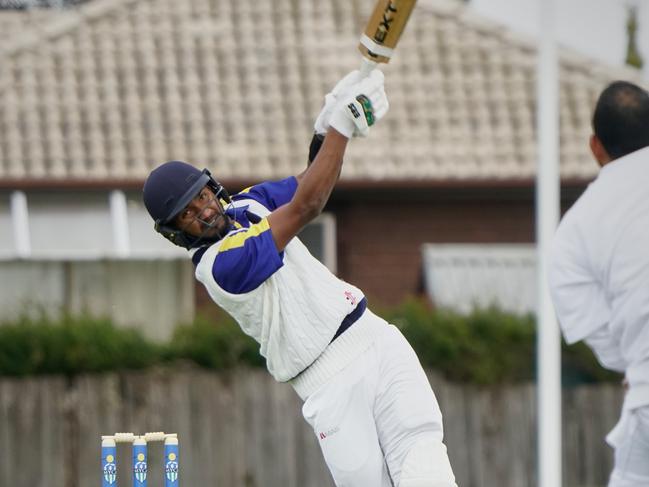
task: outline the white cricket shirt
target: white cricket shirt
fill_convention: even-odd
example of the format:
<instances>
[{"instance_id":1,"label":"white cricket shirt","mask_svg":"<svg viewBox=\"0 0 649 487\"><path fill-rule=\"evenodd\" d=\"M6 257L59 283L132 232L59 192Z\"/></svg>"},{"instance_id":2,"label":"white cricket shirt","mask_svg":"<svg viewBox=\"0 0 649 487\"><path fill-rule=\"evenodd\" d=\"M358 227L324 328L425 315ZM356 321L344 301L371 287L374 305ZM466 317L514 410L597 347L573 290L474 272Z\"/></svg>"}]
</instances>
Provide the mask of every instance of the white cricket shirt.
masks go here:
<instances>
[{"instance_id":1,"label":"white cricket shirt","mask_svg":"<svg viewBox=\"0 0 649 487\"><path fill-rule=\"evenodd\" d=\"M628 398L639 404L649 404L649 148L645 148L604 165L595 180L562 219L553 242L548 273L551 293L562 331L568 344L584 340L594 351L600 362L607 368L625 373L631 387Z\"/></svg>"},{"instance_id":2,"label":"white cricket shirt","mask_svg":"<svg viewBox=\"0 0 649 487\"><path fill-rule=\"evenodd\" d=\"M196 279L203 283L211 298L237 321L244 332L260 343L260 354L266 358L267 368L276 380L284 382L296 378L328 350L326 365L321 363L301 382L318 383L346 364L358 353L368 346L375 335L377 326L372 320L361 320L336 339L334 348L330 344L343 319L354 310L364 297L361 290L335 276L308 251L298 238L294 238L281 253L276 248L266 216L273 210L291 199L297 186L294 177L282 181L262 183L233 196L234 203L226 210L236 225L222 240L193 252Z\"/></svg>"}]
</instances>

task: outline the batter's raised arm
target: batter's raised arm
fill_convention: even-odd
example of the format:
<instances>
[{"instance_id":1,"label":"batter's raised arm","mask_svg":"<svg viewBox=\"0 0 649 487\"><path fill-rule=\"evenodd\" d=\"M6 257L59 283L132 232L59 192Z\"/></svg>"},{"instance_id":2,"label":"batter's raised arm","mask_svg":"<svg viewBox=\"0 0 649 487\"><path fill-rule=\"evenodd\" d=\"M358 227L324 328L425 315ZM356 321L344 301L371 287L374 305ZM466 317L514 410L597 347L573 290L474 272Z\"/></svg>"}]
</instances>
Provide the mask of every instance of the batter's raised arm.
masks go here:
<instances>
[{"instance_id":1,"label":"batter's raised arm","mask_svg":"<svg viewBox=\"0 0 649 487\"><path fill-rule=\"evenodd\" d=\"M347 82L355 80L359 75L354 71L341 80L332 93L334 99L328 98L316 124L316 129L327 130L323 144L313 162L305 172L301 175L296 193L290 202L274 211L267 218L278 251L282 251L290 241L309 222L319 215L324 207L338 179L342 166L344 153L349 139L354 135L366 136L370 127L385 115L389 107L384 89L384 77L382 71L374 70L365 78L346 86Z\"/></svg>"}]
</instances>

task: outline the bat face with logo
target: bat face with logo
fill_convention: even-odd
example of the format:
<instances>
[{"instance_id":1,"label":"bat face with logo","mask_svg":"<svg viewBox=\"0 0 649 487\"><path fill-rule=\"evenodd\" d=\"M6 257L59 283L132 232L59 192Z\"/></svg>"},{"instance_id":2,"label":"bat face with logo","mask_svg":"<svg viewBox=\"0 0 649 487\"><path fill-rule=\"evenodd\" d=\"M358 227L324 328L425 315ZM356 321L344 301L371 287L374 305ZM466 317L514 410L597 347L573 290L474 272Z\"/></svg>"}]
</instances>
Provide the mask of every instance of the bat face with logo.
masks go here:
<instances>
[{"instance_id":1,"label":"bat face with logo","mask_svg":"<svg viewBox=\"0 0 649 487\"><path fill-rule=\"evenodd\" d=\"M378 0L359 43L359 49L366 59L375 63L387 63L390 59L417 0Z\"/></svg>"},{"instance_id":2,"label":"bat face with logo","mask_svg":"<svg viewBox=\"0 0 649 487\"><path fill-rule=\"evenodd\" d=\"M388 63L416 3L416 0L377 0L374 10L361 37L358 47L363 55L360 71L363 76L367 76L379 63ZM324 138L322 134L314 133L309 149L309 164L314 160L322 144Z\"/></svg>"}]
</instances>

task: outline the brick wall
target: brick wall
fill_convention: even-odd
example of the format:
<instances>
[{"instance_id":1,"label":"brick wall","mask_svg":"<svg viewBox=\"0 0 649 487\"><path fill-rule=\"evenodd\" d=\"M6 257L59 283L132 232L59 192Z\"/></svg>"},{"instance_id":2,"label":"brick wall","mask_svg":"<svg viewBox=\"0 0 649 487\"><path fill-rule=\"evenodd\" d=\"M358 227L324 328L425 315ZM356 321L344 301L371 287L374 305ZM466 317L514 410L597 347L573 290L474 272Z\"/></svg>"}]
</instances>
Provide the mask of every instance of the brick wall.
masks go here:
<instances>
[{"instance_id":1,"label":"brick wall","mask_svg":"<svg viewBox=\"0 0 649 487\"><path fill-rule=\"evenodd\" d=\"M356 198L343 194L332 202L330 210L336 212L338 237L338 268L340 277L360 287L373 302L382 305L393 305L412 295L420 295L424 292L421 245L427 243L533 243L535 234L533 189L527 188L472 191L440 191L430 190L405 198L395 193L380 196L375 193ZM565 207L570 206L575 200L573 192L566 196Z\"/></svg>"}]
</instances>

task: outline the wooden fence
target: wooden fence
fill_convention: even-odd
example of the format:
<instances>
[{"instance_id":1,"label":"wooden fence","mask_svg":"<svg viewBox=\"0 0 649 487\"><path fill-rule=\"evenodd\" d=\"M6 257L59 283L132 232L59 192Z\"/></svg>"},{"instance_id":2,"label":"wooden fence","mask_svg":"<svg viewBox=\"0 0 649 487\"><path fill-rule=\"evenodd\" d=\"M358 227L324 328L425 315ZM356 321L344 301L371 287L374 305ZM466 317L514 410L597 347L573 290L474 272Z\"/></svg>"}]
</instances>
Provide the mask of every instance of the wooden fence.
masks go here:
<instances>
[{"instance_id":1,"label":"wooden fence","mask_svg":"<svg viewBox=\"0 0 649 487\"><path fill-rule=\"evenodd\" d=\"M218 373L187 367L69 378L57 377L16 379L0 378L0 486L23 487L87 487L100 485L100 436L118 431L157 431L178 432L180 441L181 483L182 487L322 487L333 486L313 434L302 418L300 402L290 386L276 383L262 370L244 369L226 373ZM449 383L431 373L430 378L443 411L449 455L460 487L536 487L536 417L535 388L532 384L485 388ZM564 420L564 487L587 487L604 486L612 463L612 452L604 445L603 436L616 423L622 398L620 389L612 384L564 389ZM162 486L161 446L151 444L150 449L150 487ZM118 453L121 474L119 487L130 487L130 447L120 446Z\"/></svg>"}]
</instances>

